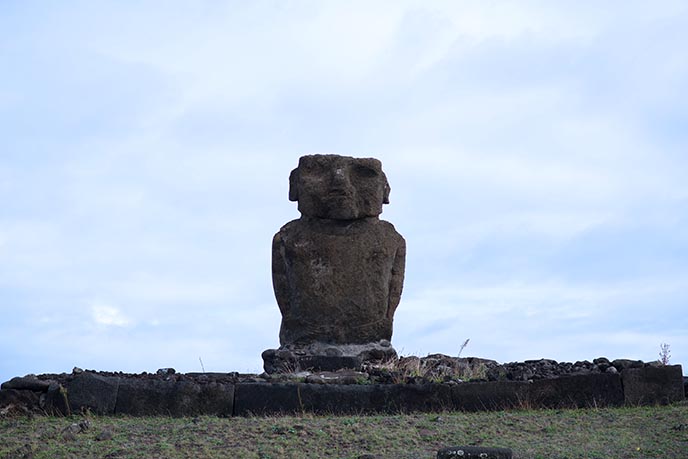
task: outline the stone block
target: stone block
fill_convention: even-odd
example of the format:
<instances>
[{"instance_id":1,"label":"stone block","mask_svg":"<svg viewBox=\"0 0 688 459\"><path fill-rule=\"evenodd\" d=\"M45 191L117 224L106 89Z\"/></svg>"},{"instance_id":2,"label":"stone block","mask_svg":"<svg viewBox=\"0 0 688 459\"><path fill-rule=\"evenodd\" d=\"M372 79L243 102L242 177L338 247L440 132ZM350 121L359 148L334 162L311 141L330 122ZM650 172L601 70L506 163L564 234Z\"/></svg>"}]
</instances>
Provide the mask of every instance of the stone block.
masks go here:
<instances>
[{"instance_id":1,"label":"stone block","mask_svg":"<svg viewBox=\"0 0 688 459\"><path fill-rule=\"evenodd\" d=\"M319 384L334 384L347 385L360 384L368 381L368 374L366 373L352 370L339 370L335 372L319 372L306 376L305 381L306 383Z\"/></svg>"},{"instance_id":2,"label":"stone block","mask_svg":"<svg viewBox=\"0 0 688 459\"><path fill-rule=\"evenodd\" d=\"M441 384L395 384L384 386L385 404L384 411L391 413L426 412L434 412L447 410L453 408L452 391L452 386Z\"/></svg>"},{"instance_id":3,"label":"stone block","mask_svg":"<svg viewBox=\"0 0 688 459\"><path fill-rule=\"evenodd\" d=\"M43 410L49 415L68 416L72 414L66 389L61 385L55 382L49 385L49 387L46 393L41 394L40 403Z\"/></svg>"},{"instance_id":4,"label":"stone block","mask_svg":"<svg viewBox=\"0 0 688 459\"><path fill-rule=\"evenodd\" d=\"M178 395L175 390L176 381L150 380L125 380L121 384L115 409L117 414L125 414L137 416L162 415L173 415L179 413L174 413L172 407L176 395Z\"/></svg>"},{"instance_id":5,"label":"stone block","mask_svg":"<svg viewBox=\"0 0 688 459\"><path fill-rule=\"evenodd\" d=\"M396 352L388 340L379 340L381 341L362 344L336 344L316 342L305 345L292 345L282 346L278 349L267 349L262 354L265 371L270 374L275 373L292 373L306 371L312 372L335 371L342 369L361 370L365 363L377 363L395 361L398 357Z\"/></svg>"},{"instance_id":6,"label":"stone block","mask_svg":"<svg viewBox=\"0 0 688 459\"><path fill-rule=\"evenodd\" d=\"M387 397L386 390L390 386L376 385L354 385L299 384L299 393L303 411L311 413L330 415L367 414L385 411Z\"/></svg>"},{"instance_id":7,"label":"stone block","mask_svg":"<svg viewBox=\"0 0 688 459\"><path fill-rule=\"evenodd\" d=\"M304 411L302 398L300 392L300 384L293 384L283 383L279 384L259 383L241 383L236 385L235 389L234 408L234 415L239 416L249 416L253 415L257 416L279 414L292 414L299 413Z\"/></svg>"},{"instance_id":8,"label":"stone block","mask_svg":"<svg viewBox=\"0 0 688 459\"><path fill-rule=\"evenodd\" d=\"M50 385L50 381L40 380L34 375L29 375L22 377L16 377L4 383L0 387L2 389L28 390L39 392L46 392Z\"/></svg>"},{"instance_id":9,"label":"stone block","mask_svg":"<svg viewBox=\"0 0 688 459\"><path fill-rule=\"evenodd\" d=\"M528 406L529 392L530 383L517 381L502 381L498 382L474 382L462 383L451 387L452 401L452 405L455 410L470 411L502 410L524 406Z\"/></svg>"},{"instance_id":10,"label":"stone block","mask_svg":"<svg viewBox=\"0 0 688 459\"><path fill-rule=\"evenodd\" d=\"M243 383L236 386L235 415L245 416L250 415L261 415L306 413L329 414L391 413L440 411L452 408L451 386L437 384L417 385L387 385L349 384L345 385L325 384L287 384Z\"/></svg>"},{"instance_id":11,"label":"stone block","mask_svg":"<svg viewBox=\"0 0 688 459\"><path fill-rule=\"evenodd\" d=\"M629 405L643 405L666 404L684 400L685 396L683 382L682 367L679 365L670 365L670 366L631 368L625 369L622 373L624 396L625 403Z\"/></svg>"},{"instance_id":12,"label":"stone block","mask_svg":"<svg viewBox=\"0 0 688 459\"><path fill-rule=\"evenodd\" d=\"M362 359L356 356L336 356L314 355L307 355L309 356L297 357L297 369L300 371L335 371L341 369L346 369L359 370L362 366Z\"/></svg>"},{"instance_id":13,"label":"stone block","mask_svg":"<svg viewBox=\"0 0 688 459\"><path fill-rule=\"evenodd\" d=\"M328 371L335 371L341 369L361 370L363 361L358 355L330 355L310 353L305 353L305 355L299 355L287 349L268 349L261 354L264 361L264 369L268 374L279 373L289 373L305 371L313 372Z\"/></svg>"},{"instance_id":14,"label":"stone block","mask_svg":"<svg viewBox=\"0 0 688 459\"><path fill-rule=\"evenodd\" d=\"M603 406L619 406L623 405L624 398L620 375L611 373L600 373L596 374L577 375L534 381L529 388L529 400L533 407L556 408L583 408Z\"/></svg>"},{"instance_id":15,"label":"stone block","mask_svg":"<svg viewBox=\"0 0 688 459\"><path fill-rule=\"evenodd\" d=\"M208 415L229 416L233 414L234 392L234 385L230 384L211 383L202 385L187 381L139 380L128 380L122 382L119 388L115 413L138 416L165 415L180 417L185 416Z\"/></svg>"},{"instance_id":16,"label":"stone block","mask_svg":"<svg viewBox=\"0 0 688 459\"><path fill-rule=\"evenodd\" d=\"M235 386L234 384L210 383L205 385L201 385L201 389L197 403L198 409L198 414L221 416L228 417L233 415L234 408Z\"/></svg>"},{"instance_id":17,"label":"stone block","mask_svg":"<svg viewBox=\"0 0 688 459\"><path fill-rule=\"evenodd\" d=\"M65 386L70 407L72 413L77 413L88 410L95 414L103 415L114 414L120 382L120 378L99 375L88 372L75 375Z\"/></svg>"}]
</instances>

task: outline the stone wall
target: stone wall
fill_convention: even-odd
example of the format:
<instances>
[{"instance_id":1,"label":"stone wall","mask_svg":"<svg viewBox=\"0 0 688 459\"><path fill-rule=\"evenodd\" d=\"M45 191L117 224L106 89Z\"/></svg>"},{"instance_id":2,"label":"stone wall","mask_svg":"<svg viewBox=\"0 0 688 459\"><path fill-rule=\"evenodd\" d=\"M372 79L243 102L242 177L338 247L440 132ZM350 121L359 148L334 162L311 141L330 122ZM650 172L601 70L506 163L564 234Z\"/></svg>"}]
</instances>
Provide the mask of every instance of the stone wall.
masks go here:
<instances>
[{"instance_id":1,"label":"stone wall","mask_svg":"<svg viewBox=\"0 0 688 459\"><path fill-rule=\"evenodd\" d=\"M15 378L3 384L0 393L0 414L15 412L36 412L54 415L65 415L87 411L102 415L124 414L142 416L194 416L198 415L241 416L308 413L333 414L405 413L450 410L476 411L518 408L576 408L633 405L665 404L684 400L684 386L681 366L629 368L619 373L600 373L568 376L531 381L493 381L456 383L390 384L368 384L364 381L348 380L349 384L329 384L301 382L270 382L255 376L232 373L132 375L88 372L79 372L68 375L46 375Z\"/></svg>"}]
</instances>

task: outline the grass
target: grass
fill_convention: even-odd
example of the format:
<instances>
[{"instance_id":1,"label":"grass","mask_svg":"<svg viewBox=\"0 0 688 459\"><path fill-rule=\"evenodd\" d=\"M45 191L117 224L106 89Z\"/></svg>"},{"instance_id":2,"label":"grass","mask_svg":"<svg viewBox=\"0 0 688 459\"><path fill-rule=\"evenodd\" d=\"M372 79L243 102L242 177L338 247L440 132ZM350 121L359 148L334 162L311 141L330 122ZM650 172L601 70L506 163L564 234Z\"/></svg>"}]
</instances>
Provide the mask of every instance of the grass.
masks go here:
<instances>
[{"instance_id":1,"label":"grass","mask_svg":"<svg viewBox=\"0 0 688 459\"><path fill-rule=\"evenodd\" d=\"M398 359L394 358L374 365L366 369L371 375L382 372L387 372L390 377L390 382L397 384L407 383L409 379L419 378L429 382L440 383L455 380L469 381L480 380L486 380L488 368L484 363L469 363L469 359L461 359L460 355L470 340L466 340L462 345L459 351L459 356L455 359L448 356L444 358L434 358L430 356L423 359L413 356L402 357Z\"/></svg>"},{"instance_id":2,"label":"grass","mask_svg":"<svg viewBox=\"0 0 688 459\"><path fill-rule=\"evenodd\" d=\"M330 417L305 415L296 417L243 418L89 417L90 428L71 437L62 432L72 424L84 421L83 417L25 417L0 419L0 458L226 458L358 458L367 454L377 458L434 458L438 449L449 446L474 445L512 448L516 459L615 458L687 458L688 454L688 405L684 403L668 406L606 409L515 411L470 413L451 412L427 414ZM100 441L96 439L105 431L113 432L112 438Z\"/></svg>"}]
</instances>

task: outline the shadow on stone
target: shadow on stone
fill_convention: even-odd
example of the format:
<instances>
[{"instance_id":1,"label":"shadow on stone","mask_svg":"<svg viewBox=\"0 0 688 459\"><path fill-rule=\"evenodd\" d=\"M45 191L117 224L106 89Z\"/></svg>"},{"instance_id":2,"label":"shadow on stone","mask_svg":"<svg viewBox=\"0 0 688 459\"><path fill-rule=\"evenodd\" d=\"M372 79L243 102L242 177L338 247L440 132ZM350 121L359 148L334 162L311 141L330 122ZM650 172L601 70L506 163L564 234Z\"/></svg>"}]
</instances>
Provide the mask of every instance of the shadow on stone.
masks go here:
<instances>
[{"instance_id":1,"label":"shadow on stone","mask_svg":"<svg viewBox=\"0 0 688 459\"><path fill-rule=\"evenodd\" d=\"M212 383L201 385L186 381L136 380L124 381L120 384L115 410L116 414L127 414L137 416L164 415L175 416L193 416L202 414L207 415L229 416L233 415L234 391L234 385L226 384Z\"/></svg>"},{"instance_id":2,"label":"shadow on stone","mask_svg":"<svg viewBox=\"0 0 688 459\"><path fill-rule=\"evenodd\" d=\"M109 377L87 372L75 375L72 379L66 383L66 390L70 408L72 413L78 413L84 411L89 411L95 414L103 415L114 414L120 383L120 379L115 377Z\"/></svg>"},{"instance_id":3,"label":"shadow on stone","mask_svg":"<svg viewBox=\"0 0 688 459\"><path fill-rule=\"evenodd\" d=\"M622 376L624 391L625 403L632 406L639 405L666 404L684 400L685 394L683 383L682 367L679 365L670 365L670 366L631 368L626 369L622 372Z\"/></svg>"},{"instance_id":4,"label":"shadow on stone","mask_svg":"<svg viewBox=\"0 0 688 459\"><path fill-rule=\"evenodd\" d=\"M69 402L67 390L61 385L57 383L52 383L46 393L41 395L41 405L43 409L47 414L61 416L68 416L72 414L71 408Z\"/></svg>"},{"instance_id":5,"label":"shadow on stone","mask_svg":"<svg viewBox=\"0 0 688 459\"><path fill-rule=\"evenodd\" d=\"M298 384L292 384L244 383L237 386L235 391L234 408L234 414L238 416L256 416L278 414L291 414L303 412L303 405L299 391Z\"/></svg>"},{"instance_id":6,"label":"shadow on stone","mask_svg":"<svg viewBox=\"0 0 688 459\"><path fill-rule=\"evenodd\" d=\"M529 396L530 383L526 382L506 381L502 382L484 382L464 383L452 386L451 390L454 409L473 412L476 411L487 411L526 407L529 405Z\"/></svg>"},{"instance_id":7,"label":"shadow on stone","mask_svg":"<svg viewBox=\"0 0 688 459\"><path fill-rule=\"evenodd\" d=\"M437 412L451 409L453 404L451 386L443 384L423 384L419 385L411 384L394 384L385 387L389 388L385 391L386 401L386 411L393 413L424 412Z\"/></svg>"},{"instance_id":8,"label":"shadow on stone","mask_svg":"<svg viewBox=\"0 0 688 459\"><path fill-rule=\"evenodd\" d=\"M624 394L620 375L608 373L571 376L534 381L529 387L530 401L533 407L550 408L581 408L609 406L621 406L624 402Z\"/></svg>"}]
</instances>

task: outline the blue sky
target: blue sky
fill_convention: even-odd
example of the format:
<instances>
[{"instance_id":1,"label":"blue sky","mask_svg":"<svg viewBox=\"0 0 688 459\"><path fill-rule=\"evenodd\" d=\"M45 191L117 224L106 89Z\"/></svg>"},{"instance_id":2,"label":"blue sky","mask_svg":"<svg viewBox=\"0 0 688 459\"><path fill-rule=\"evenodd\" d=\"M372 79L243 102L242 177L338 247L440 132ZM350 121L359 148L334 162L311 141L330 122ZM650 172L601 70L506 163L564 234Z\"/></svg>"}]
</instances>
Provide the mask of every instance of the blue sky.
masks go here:
<instances>
[{"instance_id":1,"label":"blue sky","mask_svg":"<svg viewBox=\"0 0 688 459\"><path fill-rule=\"evenodd\" d=\"M330 153L381 158L393 192L383 214L408 241L406 287L395 320L393 344L402 354L457 353L462 342L471 339L463 354L508 361L542 358L572 361L599 357L656 360L661 342L671 344L672 362L688 364L688 128L688 30L688 5L682 1L498 2L472 1L40 2L6 0L0 3L0 317L0 381L28 373L71 371L72 367L138 372L170 367L185 371L209 371L261 372L260 352L278 345L279 312L270 287L271 235L299 213L287 197L287 176L302 154Z\"/></svg>"}]
</instances>

